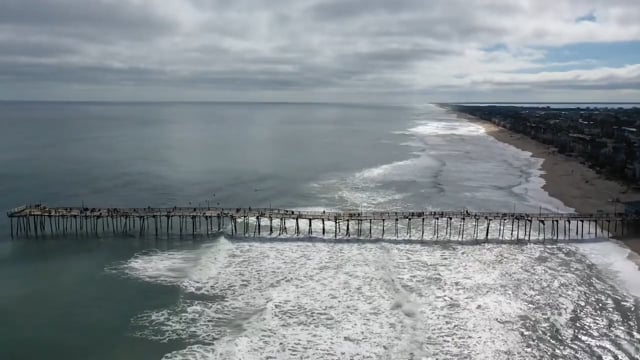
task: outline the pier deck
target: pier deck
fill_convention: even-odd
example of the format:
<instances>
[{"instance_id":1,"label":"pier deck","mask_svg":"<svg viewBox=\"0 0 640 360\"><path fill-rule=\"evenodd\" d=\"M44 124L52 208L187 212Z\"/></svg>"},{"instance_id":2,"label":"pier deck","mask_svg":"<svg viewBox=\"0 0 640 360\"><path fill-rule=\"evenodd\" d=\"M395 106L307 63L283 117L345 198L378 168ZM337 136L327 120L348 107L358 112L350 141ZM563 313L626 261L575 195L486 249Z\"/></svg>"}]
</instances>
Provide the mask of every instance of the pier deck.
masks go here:
<instances>
[{"instance_id":1,"label":"pier deck","mask_svg":"<svg viewBox=\"0 0 640 360\"><path fill-rule=\"evenodd\" d=\"M279 237L303 236L307 237L318 236L339 238L396 238L426 240L480 240L496 239L517 241L575 239L615 236L624 236L625 232L638 226L640 216L621 213L576 214L572 213L518 213L447 211L305 211L265 208L224 208L202 207L142 208L106 208L50 207L42 205L24 205L7 212L11 225L11 236L21 238L45 236L72 235L98 236L112 234L160 235L164 234L197 235L225 232L232 236Z\"/></svg>"}]
</instances>

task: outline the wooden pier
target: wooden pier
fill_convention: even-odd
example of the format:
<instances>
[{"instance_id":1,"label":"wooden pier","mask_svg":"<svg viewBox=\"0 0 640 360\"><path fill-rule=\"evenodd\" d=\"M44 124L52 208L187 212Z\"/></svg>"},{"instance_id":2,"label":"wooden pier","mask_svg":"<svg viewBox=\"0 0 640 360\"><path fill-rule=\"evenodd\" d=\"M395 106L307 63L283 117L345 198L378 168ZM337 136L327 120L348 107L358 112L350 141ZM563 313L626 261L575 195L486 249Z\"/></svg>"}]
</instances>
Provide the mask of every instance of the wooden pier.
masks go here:
<instances>
[{"instance_id":1,"label":"wooden pier","mask_svg":"<svg viewBox=\"0 0 640 360\"><path fill-rule=\"evenodd\" d=\"M577 214L569 213L512 213L453 211L369 211L365 212L349 211L304 211L264 208L213 208L209 207L137 208L106 208L50 207L42 205L24 205L7 212L10 222L12 238L29 238L67 236L111 236L128 235L166 237L175 235L186 236L198 236L222 233L235 237L316 237L342 239L409 239L423 241L442 241L479 242L493 240L520 242L537 241L541 242L624 236L626 232L638 230L639 216L620 213Z\"/></svg>"}]
</instances>

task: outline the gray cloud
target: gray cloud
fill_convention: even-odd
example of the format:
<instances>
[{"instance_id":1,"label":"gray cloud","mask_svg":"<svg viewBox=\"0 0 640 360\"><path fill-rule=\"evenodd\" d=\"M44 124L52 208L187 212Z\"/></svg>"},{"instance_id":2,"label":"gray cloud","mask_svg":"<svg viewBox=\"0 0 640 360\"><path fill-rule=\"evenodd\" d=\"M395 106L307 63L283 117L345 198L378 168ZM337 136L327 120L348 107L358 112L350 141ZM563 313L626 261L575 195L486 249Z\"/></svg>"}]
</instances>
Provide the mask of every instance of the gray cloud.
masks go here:
<instances>
[{"instance_id":1,"label":"gray cloud","mask_svg":"<svg viewBox=\"0 0 640 360\"><path fill-rule=\"evenodd\" d=\"M437 58L441 58L457 53L453 49L446 49L424 48L418 46L409 46L407 47L392 47L356 52L349 54L345 62L351 62L353 66L374 65L385 67L403 65L418 61L422 61Z\"/></svg>"},{"instance_id":2,"label":"gray cloud","mask_svg":"<svg viewBox=\"0 0 640 360\"><path fill-rule=\"evenodd\" d=\"M491 0L468 1L458 0L312 0L308 1L276 0L267 2L255 0L5 0L0 3L0 98L13 98L10 88L21 88L20 96L28 96L30 88L38 96L41 88L66 90L91 87L99 98L102 87L107 98L119 95L118 88L146 88L148 97L154 94L197 94L201 97L227 95L241 100L246 96L261 98L262 94L295 96L304 101L334 93L339 101L346 93L364 98L369 94L437 95L439 91L449 97L476 91L480 96L516 86L534 91L550 88L570 91L596 89L631 89L636 83L633 75L622 71L593 83L576 76L566 76L560 81L544 79L544 52L534 49L588 41L640 41L640 25L629 20L640 13L640 4L634 1L533 0L522 2ZM576 24L575 18L593 11L597 18L597 23ZM524 70L539 69L541 73L519 77L512 74ZM506 44L498 51L485 50L497 44Z\"/></svg>"},{"instance_id":3,"label":"gray cloud","mask_svg":"<svg viewBox=\"0 0 640 360\"><path fill-rule=\"evenodd\" d=\"M410 13L418 9L423 9L424 2L419 0L397 0L393 1L379 0L348 0L344 1L338 0L333 0L315 4L310 9L310 13L319 20L332 22L338 20L346 20L360 16L369 16L373 14L396 15L402 13Z\"/></svg>"},{"instance_id":4,"label":"gray cloud","mask_svg":"<svg viewBox=\"0 0 640 360\"><path fill-rule=\"evenodd\" d=\"M12 33L16 36L44 34L52 34L59 37L84 39L88 41L141 40L169 34L177 29L175 22L154 12L152 8L128 1L30 0L3 0L0 4L0 21L3 33Z\"/></svg>"},{"instance_id":5,"label":"gray cloud","mask_svg":"<svg viewBox=\"0 0 640 360\"><path fill-rule=\"evenodd\" d=\"M628 65L621 68L602 68L595 70L574 70L562 72L525 73L513 74L498 74L486 76L478 76L472 79L472 83L474 83L478 86L501 86L523 88L530 87L534 87L554 89L569 89L622 90L635 90L640 89L640 64Z\"/></svg>"},{"instance_id":6,"label":"gray cloud","mask_svg":"<svg viewBox=\"0 0 640 360\"><path fill-rule=\"evenodd\" d=\"M43 58L57 56L74 52L75 50L74 46L61 43L56 43L49 41L26 40L15 38L8 38L6 39L0 39L0 53L5 57L28 57Z\"/></svg>"}]
</instances>

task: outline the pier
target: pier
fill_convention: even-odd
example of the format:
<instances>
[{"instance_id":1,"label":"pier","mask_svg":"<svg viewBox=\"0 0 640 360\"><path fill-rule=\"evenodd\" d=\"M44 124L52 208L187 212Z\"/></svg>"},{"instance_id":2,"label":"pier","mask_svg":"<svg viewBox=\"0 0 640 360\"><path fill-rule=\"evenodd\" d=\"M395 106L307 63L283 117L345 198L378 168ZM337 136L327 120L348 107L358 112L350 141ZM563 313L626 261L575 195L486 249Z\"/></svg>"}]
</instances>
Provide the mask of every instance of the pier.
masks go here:
<instances>
[{"instance_id":1,"label":"pier","mask_svg":"<svg viewBox=\"0 0 640 360\"><path fill-rule=\"evenodd\" d=\"M6 212L10 221L11 237L20 239L63 236L92 237L128 235L163 237L176 235L192 237L222 233L235 237L316 237L342 239L407 239L423 241L445 241L478 242L493 240L520 242L540 242L610 237L622 237L629 232L637 233L640 216L621 213L576 214L572 213L518 213L446 211L305 211L265 208L223 208L201 207L143 208L107 208L49 207L42 205L24 205Z\"/></svg>"}]
</instances>

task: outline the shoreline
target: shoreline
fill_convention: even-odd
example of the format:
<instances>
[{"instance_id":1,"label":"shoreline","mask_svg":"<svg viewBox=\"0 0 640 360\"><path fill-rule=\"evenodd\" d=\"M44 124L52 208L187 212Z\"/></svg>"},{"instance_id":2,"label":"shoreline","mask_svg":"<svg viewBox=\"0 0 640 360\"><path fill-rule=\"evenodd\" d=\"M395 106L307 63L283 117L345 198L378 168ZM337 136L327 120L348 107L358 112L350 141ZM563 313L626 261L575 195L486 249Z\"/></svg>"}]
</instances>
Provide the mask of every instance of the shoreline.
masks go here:
<instances>
[{"instance_id":1,"label":"shoreline","mask_svg":"<svg viewBox=\"0 0 640 360\"><path fill-rule=\"evenodd\" d=\"M486 134L501 142L505 143L530 153L532 157L542 159L541 176L545 182L542 188L552 197L559 200L567 206L579 213L595 213L600 210L606 212L619 212L624 211L624 205L611 200L616 199L623 201L640 200L640 192L629 189L623 185L598 174L579 159L558 153L556 149L532 139L522 134L516 133L484 120L479 119L464 113L453 112L458 117L483 127ZM636 254L640 254L640 239L620 239L624 244Z\"/></svg>"}]
</instances>

